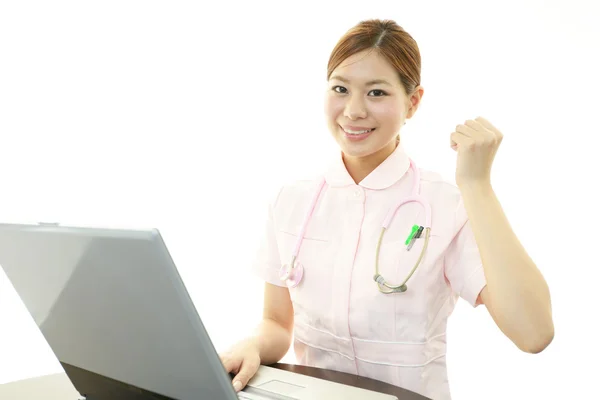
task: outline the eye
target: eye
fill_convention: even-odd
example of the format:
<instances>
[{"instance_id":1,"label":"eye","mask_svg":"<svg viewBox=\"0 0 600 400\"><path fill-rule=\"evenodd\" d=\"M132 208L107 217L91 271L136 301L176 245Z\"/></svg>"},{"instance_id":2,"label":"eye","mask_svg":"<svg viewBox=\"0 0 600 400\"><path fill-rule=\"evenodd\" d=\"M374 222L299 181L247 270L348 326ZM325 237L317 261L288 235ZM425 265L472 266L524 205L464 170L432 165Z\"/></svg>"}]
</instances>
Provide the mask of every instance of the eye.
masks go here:
<instances>
[{"instance_id":1,"label":"eye","mask_svg":"<svg viewBox=\"0 0 600 400\"><path fill-rule=\"evenodd\" d=\"M341 86L335 86L331 89L334 91L338 93L346 93L347 91L347 89Z\"/></svg>"},{"instance_id":2,"label":"eye","mask_svg":"<svg viewBox=\"0 0 600 400\"><path fill-rule=\"evenodd\" d=\"M381 90L378 90L376 89L371 91L370 90L369 94L374 93L374 97L379 97L388 95L387 94L387 93Z\"/></svg>"}]
</instances>

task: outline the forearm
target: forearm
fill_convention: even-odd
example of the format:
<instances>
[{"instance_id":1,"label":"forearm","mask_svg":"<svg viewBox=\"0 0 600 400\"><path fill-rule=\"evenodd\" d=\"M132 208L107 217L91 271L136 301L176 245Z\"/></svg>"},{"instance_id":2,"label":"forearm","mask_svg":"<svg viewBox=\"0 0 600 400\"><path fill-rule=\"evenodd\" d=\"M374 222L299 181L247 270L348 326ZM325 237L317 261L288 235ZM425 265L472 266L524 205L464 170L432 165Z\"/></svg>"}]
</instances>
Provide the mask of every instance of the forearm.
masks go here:
<instances>
[{"instance_id":1,"label":"forearm","mask_svg":"<svg viewBox=\"0 0 600 400\"><path fill-rule=\"evenodd\" d=\"M484 302L498 326L521 350L534 353L543 350L552 339L554 332L549 289L542 275L523 247L513 231L490 184L480 184L461 187L466 209L482 259L487 285L487 297Z\"/></svg>"},{"instance_id":2,"label":"forearm","mask_svg":"<svg viewBox=\"0 0 600 400\"><path fill-rule=\"evenodd\" d=\"M290 348L292 336L291 332L276 321L265 317L258 326L251 340L253 340L258 347L260 354L261 364L268 365L279 362L286 354Z\"/></svg>"}]
</instances>

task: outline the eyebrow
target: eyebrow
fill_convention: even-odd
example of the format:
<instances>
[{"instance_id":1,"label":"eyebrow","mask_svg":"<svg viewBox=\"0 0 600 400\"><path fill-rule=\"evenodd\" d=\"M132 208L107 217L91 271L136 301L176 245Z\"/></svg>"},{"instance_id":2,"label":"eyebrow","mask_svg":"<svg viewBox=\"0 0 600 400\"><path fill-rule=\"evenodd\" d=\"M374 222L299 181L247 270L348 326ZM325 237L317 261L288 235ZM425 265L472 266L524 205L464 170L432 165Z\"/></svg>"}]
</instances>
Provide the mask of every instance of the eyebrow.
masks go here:
<instances>
[{"instance_id":1,"label":"eyebrow","mask_svg":"<svg viewBox=\"0 0 600 400\"><path fill-rule=\"evenodd\" d=\"M389 82L383 79L376 79L367 82L366 85L367 86L375 85L380 84L384 84L392 86ZM348 84L351 82L349 80L341 76L337 75L330 77L331 80L338 80Z\"/></svg>"}]
</instances>

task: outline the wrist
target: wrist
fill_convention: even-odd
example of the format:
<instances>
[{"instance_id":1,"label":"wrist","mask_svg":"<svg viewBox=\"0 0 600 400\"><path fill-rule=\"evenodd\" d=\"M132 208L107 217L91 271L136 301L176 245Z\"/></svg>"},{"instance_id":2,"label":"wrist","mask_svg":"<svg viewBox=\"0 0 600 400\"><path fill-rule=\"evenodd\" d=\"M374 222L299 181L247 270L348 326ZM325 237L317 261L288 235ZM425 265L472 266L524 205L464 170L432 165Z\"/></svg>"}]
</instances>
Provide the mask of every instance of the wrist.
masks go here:
<instances>
[{"instance_id":1,"label":"wrist","mask_svg":"<svg viewBox=\"0 0 600 400\"><path fill-rule=\"evenodd\" d=\"M457 185L463 197L472 197L487 196L493 193L492 185L490 180L476 180L472 181L461 182Z\"/></svg>"},{"instance_id":2,"label":"wrist","mask_svg":"<svg viewBox=\"0 0 600 400\"><path fill-rule=\"evenodd\" d=\"M261 339L260 334L256 334L245 339L244 342L244 346L249 347L256 349L260 354L261 350Z\"/></svg>"}]
</instances>

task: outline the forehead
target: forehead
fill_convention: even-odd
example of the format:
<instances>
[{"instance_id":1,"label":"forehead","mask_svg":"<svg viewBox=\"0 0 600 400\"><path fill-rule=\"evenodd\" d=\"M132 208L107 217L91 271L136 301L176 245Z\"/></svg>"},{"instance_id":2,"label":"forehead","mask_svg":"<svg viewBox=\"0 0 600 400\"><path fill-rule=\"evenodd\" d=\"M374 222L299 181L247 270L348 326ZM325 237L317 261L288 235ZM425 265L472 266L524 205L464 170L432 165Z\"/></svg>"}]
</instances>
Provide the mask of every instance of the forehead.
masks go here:
<instances>
[{"instance_id":1,"label":"forehead","mask_svg":"<svg viewBox=\"0 0 600 400\"><path fill-rule=\"evenodd\" d=\"M343 61L333 72L331 76L332 78L336 76L341 77L353 83L359 84L378 79L383 79L395 85L400 84L396 71L388 61L376 51L370 50L365 51L354 54Z\"/></svg>"}]
</instances>

